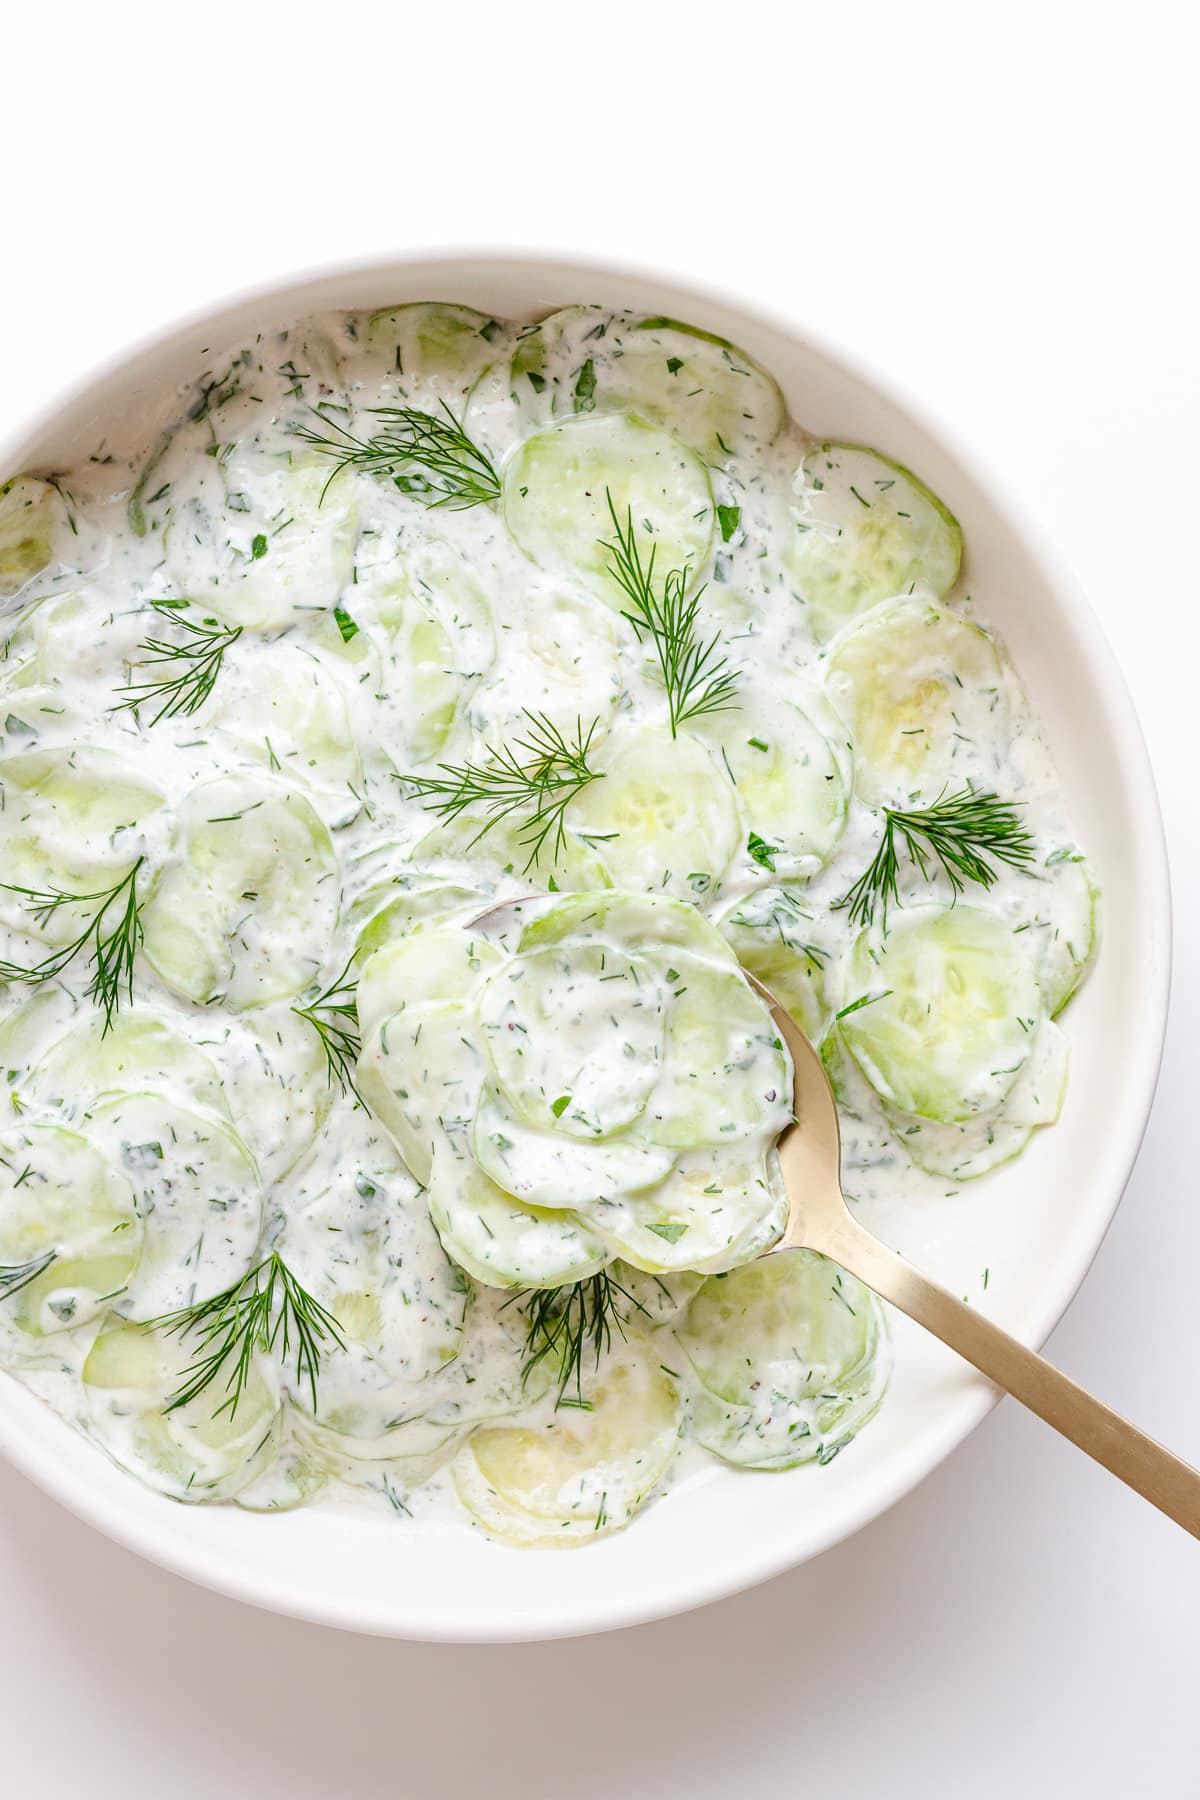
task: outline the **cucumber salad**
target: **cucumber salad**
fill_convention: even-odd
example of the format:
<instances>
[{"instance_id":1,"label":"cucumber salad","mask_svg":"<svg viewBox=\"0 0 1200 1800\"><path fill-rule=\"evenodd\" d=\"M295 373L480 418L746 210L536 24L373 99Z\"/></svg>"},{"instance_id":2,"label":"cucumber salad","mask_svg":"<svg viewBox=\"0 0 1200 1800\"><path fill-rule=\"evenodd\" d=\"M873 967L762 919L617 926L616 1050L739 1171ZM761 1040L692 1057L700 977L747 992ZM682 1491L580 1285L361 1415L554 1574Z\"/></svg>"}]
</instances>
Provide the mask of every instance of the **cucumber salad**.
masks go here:
<instances>
[{"instance_id":1,"label":"cucumber salad","mask_svg":"<svg viewBox=\"0 0 1200 1800\"><path fill-rule=\"evenodd\" d=\"M681 322L578 305L523 323L431 303L316 317L215 357L132 461L96 447L79 468L15 474L0 490L0 1364L160 1495L268 1511L310 1503L389 1509L397 1530L452 1521L513 1545L583 1544L618 1529L689 1466L774 1470L829 1463L884 1403L890 1354L881 1306L850 1276L805 1250L771 1255L788 1211L773 1145L792 1115L790 1059L744 969L773 989L820 1049L842 1112L846 1192L861 1209L958 1190L1016 1155L1060 1113L1068 1047L1059 1020L1095 953L1096 891L1016 676L964 577L961 528L925 482L880 449L815 438L791 421L772 375L731 344Z\"/></svg>"}]
</instances>

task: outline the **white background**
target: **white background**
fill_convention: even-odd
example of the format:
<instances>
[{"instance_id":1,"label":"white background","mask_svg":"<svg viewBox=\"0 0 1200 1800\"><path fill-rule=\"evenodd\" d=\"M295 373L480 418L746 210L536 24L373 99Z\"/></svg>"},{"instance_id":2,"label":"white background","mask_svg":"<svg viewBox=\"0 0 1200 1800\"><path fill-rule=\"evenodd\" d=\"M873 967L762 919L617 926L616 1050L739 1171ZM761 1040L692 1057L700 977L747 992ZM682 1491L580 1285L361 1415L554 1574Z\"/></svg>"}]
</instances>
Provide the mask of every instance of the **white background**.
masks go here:
<instances>
[{"instance_id":1,"label":"white background","mask_svg":"<svg viewBox=\"0 0 1200 1800\"><path fill-rule=\"evenodd\" d=\"M1197 200L1200 142L1194 9L1180 5L875 3L493 4L34 4L13 0L0 42L0 393L14 418L141 332L227 293L315 263L413 246L512 245L607 254L730 285L865 355L1016 479L1081 576L1125 669L1144 721L1166 811L1178 916L1174 1010L1162 1083L1143 1154L1115 1226L1050 1352L1072 1373L1200 1462L1196 1070L1200 1069L1196 671L1200 666ZM311 1799L768 1796L804 1793L967 1800L1200 1793L1200 1548L1006 1401L922 1490L818 1563L698 1614L590 1641L506 1649L431 1648L358 1639L260 1614L183 1584L102 1540L0 1467L0 1783L7 1793Z\"/></svg>"}]
</instances>

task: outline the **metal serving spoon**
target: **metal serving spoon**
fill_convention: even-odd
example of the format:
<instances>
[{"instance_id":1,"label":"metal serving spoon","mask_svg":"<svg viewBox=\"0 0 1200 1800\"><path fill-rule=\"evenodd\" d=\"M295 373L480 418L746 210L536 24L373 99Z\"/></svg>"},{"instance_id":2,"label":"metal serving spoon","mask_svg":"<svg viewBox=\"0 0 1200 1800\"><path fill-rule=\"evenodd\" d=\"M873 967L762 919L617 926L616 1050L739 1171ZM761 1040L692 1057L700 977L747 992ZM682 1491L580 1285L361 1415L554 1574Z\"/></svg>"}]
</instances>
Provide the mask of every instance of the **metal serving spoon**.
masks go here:
<instances>
[{"instance_id":1,"label":"metal serving spoon","mask_svg":"<svg viewBox=\"0 0 1200 1800\"><path fill-rule=\"evenodd\" d=\"M1200 1473L1098 1400L1033 1351L907 1263L865 1229L850 1212L841 1188L839 1124L835 1098L818 1054L795 1020L763 984L743 969L743 976L768 1004L794 1065L793 1122L776 1143L790 1205L783 1236L766 1254L802 1247L825 1255L930 1332L1196 1538L1200 1538ZM536 896L488 907L471 924L482 924Z\"/></svg>"}]
</instances>

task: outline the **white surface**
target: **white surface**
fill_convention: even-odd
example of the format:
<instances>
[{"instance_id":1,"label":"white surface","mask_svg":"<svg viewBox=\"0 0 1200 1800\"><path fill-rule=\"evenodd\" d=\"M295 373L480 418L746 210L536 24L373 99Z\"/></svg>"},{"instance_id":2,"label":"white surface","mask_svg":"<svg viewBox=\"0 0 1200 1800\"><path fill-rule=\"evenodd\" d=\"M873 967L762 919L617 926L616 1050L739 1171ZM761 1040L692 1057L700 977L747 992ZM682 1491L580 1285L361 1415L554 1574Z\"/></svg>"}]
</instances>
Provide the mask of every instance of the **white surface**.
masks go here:
<instances>
[{"instance_id":1,"label":"white surface","mask_svg":"<svg viewBox=\"0 0 1200 1800\"><path fill-rule=\"evenodd\" d=\"M318 9L249 9L206 6L202 44L190 9L56 9L54 43L74 45L57 89L47 87L47 14L7 29L6 82L3 330L6 400L16 411L162 317L307 262L424 242L521 240L661 262L758 292L871 357L1029 483L1034 506L1076 566L1127 669L1163 786L1180 921L1175 1010L1159 1104L1124 1209L1051 1351L1073 1373L1200 1460L1200 1377L1190 1280L1200 1246L1190 1139L1200 1038L1196 1017L1193 677L1200 641L1194 533L1197 279L1188 254L1199 137L1182 8L1007 7L988 30L973 8L861 4L781 29L756 4L604 14L526 5L518 15L461 3L436 23L411 22L398 7L358 8L352 32ZM186 1587L106 1543L0 1470L0 1562L7 1628L0 1651L6 1774L103 1796L139 1793L375 1796L770 1795L827 1782L863 1795L1151 1794L1194 1791L1197 1548L1007 1403L921 1491L821 1562L704 1613L590 1642L503 1650L430 1649L351 1639L259 1615ZM452 75L441 57L468 45L475 67Z\"/></svg>"}]
</instances>

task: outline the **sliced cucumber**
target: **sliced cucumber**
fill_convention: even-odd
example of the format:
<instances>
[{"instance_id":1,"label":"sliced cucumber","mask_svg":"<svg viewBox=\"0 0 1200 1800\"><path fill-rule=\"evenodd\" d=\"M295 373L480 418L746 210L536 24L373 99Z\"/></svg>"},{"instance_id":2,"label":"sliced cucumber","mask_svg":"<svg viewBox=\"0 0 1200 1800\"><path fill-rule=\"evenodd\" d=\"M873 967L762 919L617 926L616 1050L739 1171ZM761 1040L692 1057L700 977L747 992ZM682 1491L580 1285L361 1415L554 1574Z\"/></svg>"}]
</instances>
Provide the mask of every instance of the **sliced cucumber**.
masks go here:
<instances>
[{"instance_id":1,"label":"sliced cucumber","mask_svg":"<svg viewBox=\"0 0 1200 1800\"><path fill-rule=\"evenodd\" d=\"M177 811L173 858L159 875L142 914L146 955L168 987L204 1005L219 997L234 1008L258 1007L303 992L323 969L339 905L338 864L329 831L304 795L266 778L232 776L194 786Z\"/></svg>"},{"instance_id":2,"label":"sliced cucumber","mask_svg":"<svg viewBox=\"0 0 1200 1800\"><path fill-rule=\"evenodd\" d=\"M692 729L710 746L733 783L751 834L749 841L754 858L780 874L810 875L831 856L845 829L852 776L851 754L845 731L822 695L805 691L798 682L763 682L740 688L740 707L696 721Z\"/></svg>"},{"instance_id":3,"label":"sliced cucumber","mask_svg":"<svg viewBox=\"0 0 1200 1800\"><path fill-rule=\"evenodd\" d=\"M674 1274L688 1269L706 1273L729 1268L743 1259L743 1247L752 1236L756 1244L766 1222L775 1218L776 1203L764 1163L739 1163L701 1151L685 1155L662 1183L642 1193L597 1200L580 1209L584 1217L623 1262L650 1275Z\"/></svg>"},{"instance_id":4,"label":"sliced cucumber","mask_svg":"<svg viewBox=\"0 0 1200 1800\"><path fill-rule=\"evenodd\" d=\"M675 1321L681 1316L705 1278L700 1273L689 1271L650 1274L620 1261L610 1268L610 1279L633 1307L633 1323L640 1328L650 1330Z\"/></svg>"},{"instance_id":5,"label":"sliced cucumber","mask_svg":"<svg viewBox=\"0 0 1200 1800\"><path fill-rule=\"evenodd\" d=\"M17 476L0 485L0 599L15 594L30 581L49 567L55 556L56 547L70 529L66 509L60 490L50 483L28 474Z\"/></svg>"},{"instance_id":6,"label":"sliced cucumber","mask_svg":"<svg viewBox=\"0 0 1200 1800\"><path fill-rule=\"evenodd\" d=\"M869 805L923 794L930 802L947 787L990 772L994 741L1002 735L1007 706L1002 665L995 643L988 633L954 613L918 598L881 606L852 628L832 647L826 680L828 692L852 731L856 754L856 790Z\"/></svg>"},{"instance_id":7,"label":"sliced cucumber","mask_svg":"<svg viewBox=\"0 0 1200 1800\"><path fill-rule=\"evenodd\" d=\"M90 1431L114 1461L160 1493L190 1503L230 1499L263 1473L275 1456L282 1418L276 1373L269 1359L255 1352L237 1410L218 1410L226 1397L219 1381L182 1406L170 1407L172 1397L186 1382L198 1348L195 1336L180 1339L114 1319L98 1335L83 1366L82 1379Z\"/></svg>"},{"instance_id":8,"label":"sliced cucumber","mask_svg":"<svg viewBox=\"0 0 1200 1800\"><path fill-rule=\"evenodd\" d=\"M681 1414L678 1387L650 1354L628 1345L610 1361L589 1394L589 1410L560 1411L542 1431L505 1426L476 1431L454 1464L456 1491L475 1520L491 1536L523 1545L565 1545L619 1529L642 1507L665 1473L677 1449Z\"/></svg>"},{"instance_id":9,"label":"sliced cucumber","mask_svg":"<svg viewBox=\"0 0 1200 1800\"><path fill-rule=\"evenodd\" d=\"M643 952L661 962L663 952L680 948L701 958L729 965L729 949L720 932L692 905L666 896L624 892L579 893L553 902L523 921L518 944L520 953L567 942L608 944L631 955Z\"/></svg>"},{"instance_id":10,"label":"sliced cucumber","mask_svg":"<svg viewBox=\"0 0 1200 1800\"><path fill-rule=\"evenodd\" d=\"M496 948L478 933L465 931L456 926L444 926L393 939L362 964L357 991L357 1015L363 1032L368 1033L387 1018L420 1003L468 1000L501 958Z\"/></svg>"},{"instance_id":11,"label":"sliced cucumber","mask_svg":"<svg viewBox=\"0 0 1200 1800\"><path fill-rule=\"evenodd\" d=\"M973 1179L1015 1158L1028 1144L1035 1128L1057 1122L1066 1095L1069 1061L1069 1043L1062 1031L1048 1019L1042 1020L1031 1052L997 1113L979 1117L960 1124L941 1124L884 1107L885 1118L913 1162L925 1171L959 1180Z\"/></svg>"},{"instance_id":12,"label":"sliced cucumber","mask_svg":"<svg viewBox=\"0 0 1200 1800\"><path fill-rule=\"evenodd\" d=\"M792 1086L791 1062L764 1003L752 990L729 956L721 967L683 952L674 952L673 965L676 981L669 989L666 1049L663 1072L638 1123L639 1134L650 1141L680 1149L729 1147L753 1133L779 1134L790 1117Z\"/></svg>"},{"instance_id":13,"label":"sliced cucumber","mask_svg":"<svg viewBox=\"0 0 1200 1800\"><path fill-rule=\"evenodd\" d=\"M482 902L478 890L447 879L419 874L396 874L372 883L356 900L351 910L351 921L360 921L355 958L362 964L384 946L423 930L453 923L460 926L481 909Z\"/></svg>"},{"instance_id":14,"label":"sliced cucumber","mask_svg":"<svg viewBox=\"0 0 1200 1800\"><path fill-rule=\"evenodd\" d=\"M828 1462L876 1412L886 1383L880 1308L872 1295L855 1279L813 1251L783 1251L706 1282L692 1302L677 1335L699 1383L693 1395L692 1426L701 1443L723 1459L751 1467L784 1468L811 1461Z\"/></svg>"},{"instance_id":15,"label":"sliced cucumber","mask_svg":"<svg viewBox=\"0 0 1200 1800\"><path fill-rule=\"evenodd\" d=\"M328 1473L300 1448L283 1449L257 1478L233 1495L233 1504L244 1510L257 1513L271 1513L292 1511L315 1500L328 1485Z\"/></svg>"},{"instance_id":16,"label":"sliced cucumber","mask_svg":"<svg viewBox=\"0 0 1200 1800\"><path fill-rule=\"evenodd\" d=\"M76 894L103 893L119 884L146 848L142 828L165 803L165 792L118 754L79 745L69 749L29 751L0 759L0 858L5 883L42 891L57 889ZM22 895L0 889L0 917L18 929L38 933L52 943L67 943L82 931L88 914L64 905L35 922Z\"/></svg>"},{"instance_id":17,"label":"sliced cucumber","mask_svg":"<svg viewBox=\"0 0 1200 1800\"><path fill-rule=\"evenodd\" d=\"M622 1129L640 1116L659 1077L663 1053L665 993L648 963L606 946L570 944L546 947L509 958L488 977L477 1001L477 1026L495 1076L508 1100L528 1124L576 1137L595 1140Z\"/></svg>"},{"instance_id":18,"label":"sliced cucumber","mask_svg":"<svg viewBox=\"0 0 1200 1800\"><path fill-rule=\"evenodd\" d=\"M734 793L716 761L697 739L682 731L676 739L664 731L624 728L612 732L599 757L603 777L586 786L571 805L571 823L576 832L599 852L618 887L666 893L697 901L717 886L740 843L741 833Z\"/></svg>"},{"instance_id":19,"label":"sliced cucumber","mask_svg":"<svg viewBox=\"0 0 1200 1800\"><path fill-rule=\"evenodd\" d=\"M379 387L378 403L389 405L421 405L437 410L450 388L458 398L465 397L497 353L493 340L501 330L497 321L466 306L422 301L371 313L360 333L366 357L351 359L346 367L353 399L359 400L357 377L364 386ZM383 383L370 380L376 371L387 371Z\"/></svg>"},{"instance_id":20,"label":"sliced cucumber","mask_svg":"<svg viewBox=\"0 0 1200 1800\"><path fill-rule=\"evenodd\" d=\"M827 640L850 620L881 601L916 591L941 600L956 583L961 563L962 535L957 519L912 472L871 449L828 441L808 451L800 472L802 484L791 509L786 562L807 605L807 615L818 642Z\"/></svg>"},{"instance_id":21,"label":"sliced cucumber","mask_svg":"<svg viewBox=\"0 0 1200 1800\"><path fill-rule=\"evenodd\" d=\"M427 1197L430 1214L446 1253L473 1278L489 1286L505 1288L552 1287L575 1283L595 1273L611 1259L608 1245L572 1212L523 1205L497 1187L469 1157L457 1156L445 1138L435 1152Z\"/></svg>"},{"instance_id":22,"label":"sliced cucumber","mask_svg":"<svg viewBox=\"0 0 1200 1800\"><path fill-rule=\"evenodd\" d=\"M522 1202L550 1208L583 1209L602 1197L639 1192L662 1180L675 1162L675 1149L634 1136L591 1142L532 1127L520 1119L495 1088L485 1085L476 1109L471 1139L472 1153L481 1167L500 1188Z\"/></svg>"},{"instance_id":23,"label":"sliced cucumber","mask_svg":"<svg viewBox=\"0 0 1200 1800\"><path fill-rule=\"evenodd\" d=\"M292 1403L325 1430L345 1439L375 1439L385 1432L393 1419L411 1409L416 1394L460 1352L469 1302L468 1283L444 1252L417 1186L389 1155L381 1164L378 1139L348 1146L332 1186L308 1202L288 1222L284 1253L296 1277L336 1319L345 1344L323 1356L317 1392L285 1368L284 1377ZM377 1158L367 1167L353 1167L360 1146Z\"/></svg>"},{"instance_id":24,"label":"sliced cucumber","mask_svg":"<svg viewBox=\"0 0 1200 1800\"><path fill-rule=\"evenodd\" d=\"M644 318L591 306L572 306L551 315L517 341L509 371L512 396L523 415L538 422L579 413L629 409L672 431L712 463L771 444L784 424L785 408L778 386L765 371L729 342L693 326L661 317Z\"/></svg>"},{"instance_id":25,"label":"sliced cucumber","mask_svg":"<svg viewBox=\"0 0 1200 1800\"><path fill-rule=\"evenodd\" d=\"M356 815L361 804L362 770L345 700L335 680L309 650L273 642L268 652L248 656L221 684L211 722L250 759L319 794L332 824L343 824Z\"/></svg>"},{"instance_id":26,"label":"sliced cucumber","mask_svg":"<svg viewBox=\"0 0 1200 1800\"><path fill-rule=\"evenodd\" d=\"M222 1069L225 1095L237 1128L251 1151L265 1186L271 1186L288 1173L322 1130L334 1099L322 1040L311 1024L283 1003L254 1010L237 1018L212 1012L204 1016L211 1033L200 1040Z\"/></svg>"},{"instance_id":27,"label":"sliced cucumber","mask_svg":"<svg viewBox=\"0 0 1200 1800\"><path fill-rule=\"evenodd\" d=\"M371 599L381 627L392 636L398 660L410 649L404 638L416 619L434 620L443 635L445 652L433 638L417 647L428 661L447 657L446 665L457 675L459 684L484 675L495 659L495 629L491 609L480 575L461 550L445 540L411 532L401 535L394 549L388 544L384 559L359 574L359 591Z\"/></svg>"},{"instance_id":28,"label":"sliced cucumber","mask_svg":"<svg viewBox=\"0 0 1200 1800\"><path fill-rule=\"evenodd\" d=\"M224 456L181 455L173 462L171 480L158 508L146 507L153 529L162 531L167 573L179 593L234 624L265 631L281 629L310 614L332 609L352 574L359 519L354 482L343 479L329 484L330 462L318 453L301 450L282 452L245 442Z\"/></svg>"},{"instance_id":29,"label":"sliced cucumber","mask_svg":"<svg viewBox=\"0 0 1200 1800\"><path fill-rule=\"evenodd\" d=\"M71 1111L86 1110L97 1100L117 1091L126 1093L146 1089L170 1089L205 1108L228 1113L228 1104L219 1074L211 1059L180 1031L154 1012L141 1008L123 1008L110 1025L97 1015L85 1019L58 1041L36 1067L32 1081L38 1092Z\"/></svg>"},{"instance_id":30,"label":"sliced cucumber","mask_svg":"<svg viewBox=\"0 0 1200 1800\"><path fill-rule=\"evenodd\" d=\"M629 513L636 531L654 548L656 578L688 567L693 584L700 581L711 547L714 515L710 483L704 464L675 437L627 413L577 417L528 438L508 461L503 472L503 512L512 535L531 560L555 575L576 579L619 611L630 602L611 575L611 556L606 546L615 536L608 495L623 528Z\"/></svg>"},{"instance_id":31,"label":"sliced cucumber","mask_svg":"<svg viewBox=\"0 0 1200 1800\"><path fill-rule=\"evenodd\" d=\"M129 1182L79 1134L49 1125L23 1124L0 1136L0 1267L9 1276L0 1275L0 1321L37 1337L84 1325L97 1316L124 1290L137 1267L142 1248L142 1226ZM12 1273L27 1269L27 1279Z\"/></svg>"},{"instance_id":32,"label":"sliced cucumber","mask_svg":"<svg viewBox=\"0 0 1200 1800\"><path fill-rule=\"evenodd\" d=\"M1036 972L1023 936L995 914L960 904L953 907L921 906L895 915L883 940L865 931L856 942L849 961L847 1001L839 1029L857 1065L881 1098L901 1111L949 1124L998 1109L1031 1053L1044 1012Z\"/></svg>"},{"instance_id":33,"label":"sliced cucumber","mask_svg":"<svg viewBox=\"0 0 1200 1800\"><path fill-rule=\"evenodd\" d=\"M601 852L606 846L594 847L572 829L565 829L561 843L552 833L530 866L531 842L521 834L527 818L514 815L491 822L484 816L464 814L434 826L413 848L412 859L415 868L440 872L445 877L476 884L481 891L494 891L504 879L533 882L551 892L591 891L611 884Z\"/></svg>"},{"instance_id":34,"label":"sliced cucumber","mask_svg":"<svg viewBox=\"0 0 1200 1800\"><path fill-rule=\"evenodd\" d=\"M742 966L759 979L789 1011L813 1043L820 1042L831 1018L825 973L829 953L810 940L814 919L801 900L787 888L780 886L759 890L734 905L716 921Z\"/></svg>"},{"instance_id":35,"label":"sliced cucumber","mask_svg":"<svg viewBox=\"0 0 1200 1800\"><path fill-rule=\"evenodd\" d=\"M216 1295L246 1274L253 1265L263 1225L264 1197L257 1170L243 1141L228 1122L211 1113L187 1107L160 1092L144 1092L113 1096L96 1104L82 1122L89 1140L121 1171L132 1186L145 1231L141 1259L119 1309L128 1317L146 1321Z\"/></svg>"},{"instance_id":36,"label":"sliced cucumber","mask_svg":"<svg viewBox=\"0 0 1200 1800\"><path fill-rule=\"evenodd\" d=\"M1077 850L1065 849L1052 852L1045 862L1046 873L1052 884L1047 908L1041 909L1029 932L1040 955L1041 982L1049 1016L1057 1018L1078 989L1094 960L1098 946L1100 889L1086 861Z\"/></svg>"},{"instance_id":37,"label":"sliced cucumber","mask_svg":"<svg viewBox=\"0 0 1200 1800\"><path fill-rule=\"evenodd\" d=\"M356 1080L366 1105L393 1138L407 1167L420 1183L428 1185L438 1131L463 1133L469 1127L483 1078L482 1060L473 1040L471 1009L461 1001L417 1001L365 1031Z\"/></svg>"}]
</instances>

